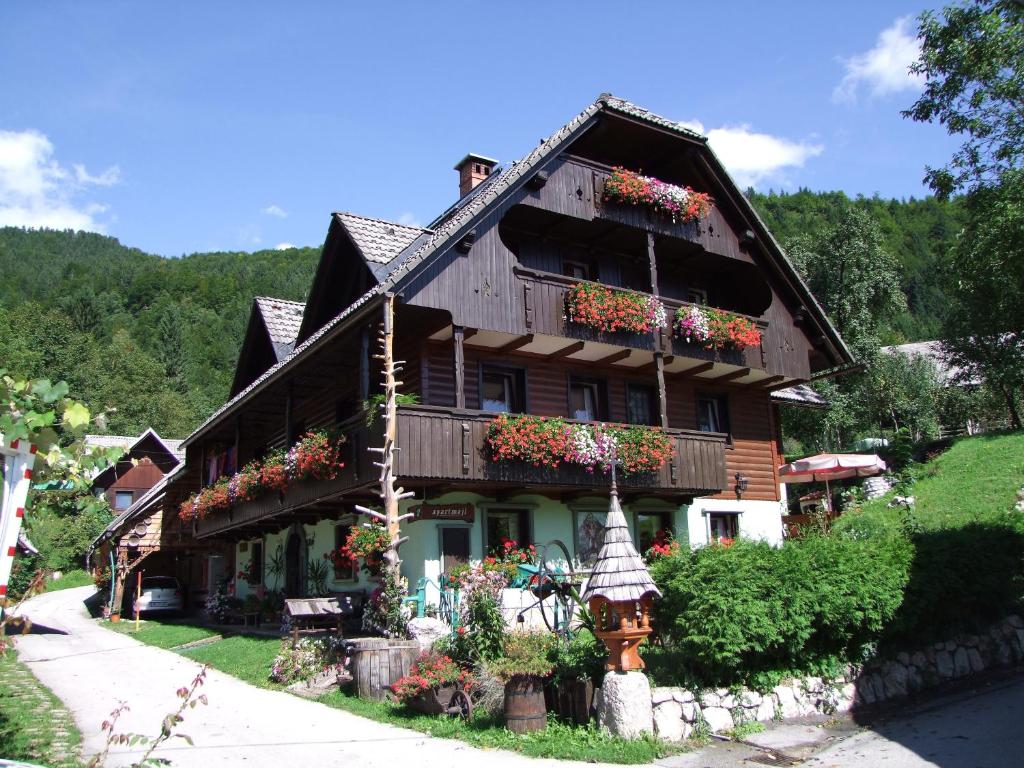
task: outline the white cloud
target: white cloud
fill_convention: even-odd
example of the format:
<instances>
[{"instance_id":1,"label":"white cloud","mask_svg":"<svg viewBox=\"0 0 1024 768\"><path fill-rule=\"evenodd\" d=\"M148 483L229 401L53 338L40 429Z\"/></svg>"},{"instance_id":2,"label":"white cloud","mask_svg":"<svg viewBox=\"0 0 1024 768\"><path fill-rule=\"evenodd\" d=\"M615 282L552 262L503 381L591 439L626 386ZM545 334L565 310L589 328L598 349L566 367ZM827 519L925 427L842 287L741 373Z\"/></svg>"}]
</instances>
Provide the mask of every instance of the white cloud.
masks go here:
<instances>
[{"instance_id":1,"label":"white cloud","mask_svg":"<svg viewBox=\"0 0 1024 768\"><path fill-rule=\"evenodd\" d=\"M282 242L274 246L275 250L283 250L290 249L298 247L290 242Z\"/></svg>"},{"instance_id":2,"label":"white cloud","mask_svg":"<svg viewBox=\"0 0 1024 768\"><path fill-rule=\"evenodd\" d=\"M410 212L404 212L398 217L397 223L407 226L414 227L423 227L417 216Z\"/></svg>"},{"instance_id":3,"label":"white cloud","mask_svg":"<svg viewBox=\"0 0 1024 768\"><path fill-rule=\"evenodd\" d=\"M749 125L725 126L708 130L698 121L681 121L680 125L707 136L710 145L730 173L741 187L758 186L768 181L786 182L784 170L802 167L808 159L820 155L824 149L823 145L807 140L796 141L753 131Z\"/></svg>"},{"instance_id":4,"label":"white cloud","mask_svg":"<svg viewBox=\"0 0 1024 768\"><path fill-rule=\"evenodd\" d=\"M838 103L855 103L861 86L868 88L872 98L900 92L919 90L924 81L924 76L910 73L908 68L919 58L920 46L912 17L906 16L895 20L893 24L880 33L874 47L866 52L842 60L845 71L844 77L833 91L832 100Z\"/></svg>"},{"instance_id":5,"label":"white cloud","mask_svg":"<svg viewBox=\"0 0 1024 768\"><path fill-rule=\"evenodd\" d=\"M285 218L290 214L276 204L272 204L262 209L261 213L278 218Z\"/></svg>"},{"instance_id":6,"label":"white cloud","mask_svg":"<svg viewBox=\"0 0 1024 768\"><path fill-rule=\"evenodd\" d=\"M53 157L54 147L47 137L38 131L0 131L0 226L17 226L33 228L70 229L104 232L104 225L94 217L107 211L107 205L95 202L82 202L78 199L89 186L110 186L119 182L120 170L115 165L95 176L91 175L82 164L73 164L73 173L62 167Z\"/></svg>"}]
</instances>

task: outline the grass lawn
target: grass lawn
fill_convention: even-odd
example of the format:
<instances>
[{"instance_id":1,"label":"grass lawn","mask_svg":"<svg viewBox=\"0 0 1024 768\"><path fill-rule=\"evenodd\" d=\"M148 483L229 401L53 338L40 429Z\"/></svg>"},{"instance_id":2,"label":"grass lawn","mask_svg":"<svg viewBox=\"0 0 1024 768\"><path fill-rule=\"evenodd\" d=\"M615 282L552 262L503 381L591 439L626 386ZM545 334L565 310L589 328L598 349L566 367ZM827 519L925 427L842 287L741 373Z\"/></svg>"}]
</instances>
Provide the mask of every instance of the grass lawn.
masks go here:
<instances>
[{"instance_id":1,"label":"grass lawn","mask_svg":"<svg viewBox=\"0 0 1024 768\"><path fill-rule=\"evenodd\" d=\"M915 499L915 518L926 529L959 527L972 522L1004 522L1013 509L1017 492L1024 484L1024 432L962 437L948 450L918 468L916 481L911 492ZM900 516L898 510L886 507L893 494L865 503L859 514L883 524L897 523Z\"/></svg>"},{"instance_id":2,"label":"grass lawn","mask_svg":"<svg viewBox=\"0 0 1024 768\"><path fill-rule=\"evenodd\" d=\"M653 739L630 741L605 735L594 728L574 728L552 721L544 732L522 736L507 731L501 722L482 715L467 723L461 720L442 716L433 717L411 712L394 703L366 701L340 691L334 691L318 699L321 703L378 721L392 724L443 738L454 738L482 748L514 750L530 756L633 764L644 764L678 750ZM236 636L179 652L183 655L262 688L281 690L282 686L269 681L267 677L272 662L280 647L278 639Z\"/></svg>"},{"instance_id":3,"label":"grass lawn","mask_svg":"<svg viewBox=\"0 0 1024 768\"><path fill-rule=\"evenodd\" d=\"M282 687L268 680L271 664L280 649L280 640L273 638L236 636L194 648L182 650L181 654L198 662L208 664L212 667L258 687L279 689Z\"/></svg>"},{"instance_id":4,"label":"grass lawn","mask_svg":"<svg viewBox=\"0 0 1024 768\"><path fill-rule=\"evenodd\" d=\"M16 659L16 655L12 652L0 658L0 757L36 763L54 768L77 768L82 765L79 755L81 737L70 714L50 691L38 681L27 667Z\"/></svg>"},{"instance_id":5,"label":"grass lawn","mask_svg":"<svg viewBox=\"0 0 1024 768\"><path fill-rule=\"evenodd\" d=\"M215 636L217 632L203 627L189 624L167 623L154 620L141 620L139 630L136 634L134 620L124 619L116 623L105 622L104 627L113 631L129 635L144 643L166 649L172 648L207 638Z\"/></svg>"},{"instance_id":6,"label":"grass lawn","mask_svg":"<svg viewBox=\"0 0 1024 768\"><path fill-rule=\"evenodd\" d=\"M94 584L93 578L91 574L83 570L71 570L63 573L62 577L58 580L47 579L44 591L49 592L85 586L90 586Z\"/></svg>"},{"instance_id":7,"label":"grass lawn","mask_svg":"<svg viewBox=\"0 0 1024 768\"><path fill-rule=\"evenodd\" d=\"M454 738L484 749L502 749L519 752L529 756L581 761L629 764L645 764L679 750L652 738L632 741L604 734L595 727L582 728L565 725L551 719L546 730L531 734L518 735L508 731L500 720L483 714L476 715L468 722L445 716L429 716L410 711L395 703L368 701L342 691L333 691L317 700L323 703L371 719L415 730L440 738Z\"/></svg>"}]
</instances>

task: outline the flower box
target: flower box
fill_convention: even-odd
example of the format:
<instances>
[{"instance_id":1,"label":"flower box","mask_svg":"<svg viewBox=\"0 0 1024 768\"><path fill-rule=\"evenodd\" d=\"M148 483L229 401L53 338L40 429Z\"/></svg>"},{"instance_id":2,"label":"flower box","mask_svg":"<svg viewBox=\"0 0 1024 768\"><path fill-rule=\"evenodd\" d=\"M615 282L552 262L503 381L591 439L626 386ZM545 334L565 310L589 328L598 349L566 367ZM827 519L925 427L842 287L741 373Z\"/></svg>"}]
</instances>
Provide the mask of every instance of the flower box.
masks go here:
<instances>
[{"instance_id":1,"label":"flower box","mask_svg":"<svg viewBox=\"0 0 1024 768\"><path fill-rule=\"evenodd\" d=\"M614 290L600 284L589 282L581 282L571 287L566 294L566 319L571 322L591 327L606 333L626 332L637 333L650 333L667 326L667 315L663 305L656 297L632 291Z\"/></svg>"},{"instance_id":2,"label":"flower box","mask_svg":"<svg viewBox=\"0 0 1024 768\"><path fill-rule=\"evenodd\" d=\"M645 207L668 217L675 223L687 223L705 218L709 215L713 199L706 193L695 192L692 188L672 184L616 166L605 182L602 199L623 204Z\"/></svg>"},{"instance_id":3,"label":"flower box","mask_svg":"<svg viewBox=\"0 0 1024 768\"><path fill-rule=\"evenodd\" d=\"M761 334L755 323L747 318L722 310L692 305L688 305L679 308L676 312L673 327L674 336L686 342L700 345L708 349L729 349L741 351L749 347L761 346Z\"/></svg>"}]
</instances>

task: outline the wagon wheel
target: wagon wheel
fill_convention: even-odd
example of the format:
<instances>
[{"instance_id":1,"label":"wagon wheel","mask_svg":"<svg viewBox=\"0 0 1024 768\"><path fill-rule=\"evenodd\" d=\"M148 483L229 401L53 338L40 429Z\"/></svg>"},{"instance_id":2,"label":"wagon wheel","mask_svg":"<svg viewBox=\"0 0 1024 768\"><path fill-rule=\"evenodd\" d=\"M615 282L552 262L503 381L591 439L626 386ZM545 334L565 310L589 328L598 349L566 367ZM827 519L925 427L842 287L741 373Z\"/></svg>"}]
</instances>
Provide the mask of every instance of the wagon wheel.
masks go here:
<instances>
[{"instance_id":1,"label":"wagon wheel","mask_svg":"<svg viewBox=\"0 0 1024 768\"><path fill-rule=\"evenodd\" d=\"M466 720L469 720L472 714L473 706L470 696L465 692L461 690L457 690L452 695L447 711L449 715L461 717Z\"/></svg>"},{"instance_id":2,"label":"wagon wheel","mask_svg":"<svg viewBox=\"0 0 1024 768\"><path fill-rule=\"evenodd\" d=\"M542 618L549 631L562 635L568 635L575 604L572 593L575 574L573 570L571 557L565 544L559 540L552 540L540 548L538 572L535 577L535 583L532 590L537 597ZM565 571L554 569L548 564L548 552L553 547L561 552L555 552L564 556Z\"/></svg>"}]
</instances>

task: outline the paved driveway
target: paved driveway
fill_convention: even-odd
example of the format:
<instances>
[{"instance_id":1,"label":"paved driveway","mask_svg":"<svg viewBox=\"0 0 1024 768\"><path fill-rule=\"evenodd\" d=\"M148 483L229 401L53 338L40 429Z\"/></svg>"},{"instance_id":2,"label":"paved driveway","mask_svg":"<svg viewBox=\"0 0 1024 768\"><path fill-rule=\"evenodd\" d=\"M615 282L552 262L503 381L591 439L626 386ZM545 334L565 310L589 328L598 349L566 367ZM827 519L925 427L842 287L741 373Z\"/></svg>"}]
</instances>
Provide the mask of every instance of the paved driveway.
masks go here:
<instances>
[{"instance_id":1,"label":"paved driveway","mask_svg":"<svg viewBox=\"0 0 1024 768\"><path fill-rule=\"evenodd\" d=\"M1024 765L1024 750L1021 745L1021 727L1024 722L1024 678L1018 677L1006 683L979 690L975 695L957 695L939 700L911 715L879 724L823 751L804 764L810 768L838 768L880 766L891 768L999 768Z\"/></svg>"},{"instance_id":2,"label":"paved driveway","mask_svg":"<svg viewBox=\"0 0 1024 768\"><path fill-rule=\"evenodd\" d=\"M482 751L457 741L432 738L419 733L375 722L284 693L259 689L211 669L204 689L210 704L187 712L180 730L194 739L194 748L177 738L157 753L179 767L238 766L359 766L363 768L419 768L470 765L504 768L584 766L588 764L534 759L503 751ZM119 731L155 734L164 716L178 707L174 691L190 682L200 665L174 653L146 646L125 635L105 630L90 619L81 603L92 591L90 587L47 593L26 603L22 610L42 631L18 639L18 656L70 708L83 735L85 753L92 756L104 746L100 725L121 699L131 707L119 722ZM107 766L130 765L140 752L111 753Z\"/></svg>"}]
</instances>

